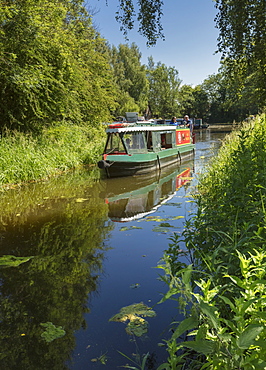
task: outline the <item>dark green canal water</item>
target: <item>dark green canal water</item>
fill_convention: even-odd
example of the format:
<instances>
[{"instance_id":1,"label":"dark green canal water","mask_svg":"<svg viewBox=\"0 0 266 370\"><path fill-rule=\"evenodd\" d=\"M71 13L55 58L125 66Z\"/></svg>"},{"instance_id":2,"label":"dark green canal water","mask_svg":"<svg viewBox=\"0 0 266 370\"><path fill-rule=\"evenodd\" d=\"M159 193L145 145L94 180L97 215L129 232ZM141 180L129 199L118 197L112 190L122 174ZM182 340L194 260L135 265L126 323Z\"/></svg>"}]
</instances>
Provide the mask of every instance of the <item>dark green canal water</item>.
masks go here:
<instances>
[{"instance_id":1,"label":"dark green canal water","mask_svg":"<svg viewBox=\"0 0 266 370\"><path fill-rule=\"evenodd\" d=\"M157 305L167 288L158 278L161 271L156 267L173 234L182 232L184 222L194 211L191 196L197 183L197 179L209 160L216 152L225 133L215 133L208 129L197 133L196 153L193 159L160 175L145 178L97 179L97 173L84 170L71 173L40 183L12 189L1 195L0 250L1 263L0 274L0 307L1 313L0 330L1 340L0 369L37 370L56 370L67 369L74 370L101 369L112 370L132 363L118 352L118 350L133 360L147 352L151 353L150 369L154 369L168 357L165 348L157 345L170 336L169 330L171 322L179 318L177 303L172 301ZM126 323L108 321L124 307L141 302L152 308L157 316L148 318L148 332L139 338L130 336L126 333ZM15 260L4 256L16 256Z\"/></svg>"}]
</instances>

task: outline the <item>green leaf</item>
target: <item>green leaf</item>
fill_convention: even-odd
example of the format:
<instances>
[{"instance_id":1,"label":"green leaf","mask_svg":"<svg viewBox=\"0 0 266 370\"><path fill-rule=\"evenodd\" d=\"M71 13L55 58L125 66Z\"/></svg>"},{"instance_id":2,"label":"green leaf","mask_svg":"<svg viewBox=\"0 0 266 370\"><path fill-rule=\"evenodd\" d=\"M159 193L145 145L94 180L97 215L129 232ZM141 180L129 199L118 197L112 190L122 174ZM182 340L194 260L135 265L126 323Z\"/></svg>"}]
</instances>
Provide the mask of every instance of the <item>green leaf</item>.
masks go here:
<instances>
[{"instance_id":1,"label":"green leaf","mask_svg":"<svg viewBox=\"0 0 266 370\"><path fill-rule=\"evenodd\" d=\"M171 368L169 364L165 363L163 364L162 364L156 369L159 370L171 370Z\"/></svg>"},{"instance_id":2,"label":"green leaf","mask_svg":"<svg viewBox=\"0 0 266 370\"><path fill-rule=\"evenodd\" d=\"M185 347L190 348L200 353L202 353L205 355L207 355L214 352L216 346L214 342L209 341L205 340L200 340L202 341L192 341L182 342L181 345Z\"/></svg>"},{"instance_id":3,"label":"green leaf","mask_svg":"<svg viewBox=\"0 0 266 370\"><path fill-rule=\"evenodd\" d=\"M255 344L255 339L261 332L264 328L263 326L255 325L250 324L239 336L239 337L236 342L239 348L242 349L248 349L250 346Z\"/></svg>"},{"instance_id":4,"label":"green leaf","mask_svg":"<svg viewBox=\"0 0 266 370\"><path fill-rule=\"evenodd\" d=\"M227 277L231 279L234 283L242 288L245 288L245 285L241 279L235 276L226 275L223 277Z\"/></svg>"},{"instance_id":5,"label":"green leaf","mask_svg":"<svg viewBox=\"0 0 266 370\"><path fill-rule=\"evenodd\" d=\"M232 311L236 312L236 309L234 305L227 297L220 295L219 296L225 303L229 305Z\"/></svg>"},{"instance_id":6,"label":"green leaf","mask_svg":"<svg viewBox=\"0 0 266 370\"><path fill-rule=\"evenodd\" d=\"M172 339L176 339L180 337L184 332L194 329L198 324L198 320L196 316L192 316L182 321L179 325L175 331L172 336Z\"/></svg>"},{"instance_id":7,"label":"green leaf","mask_svg":"<svg viewBox=\"0 0 266 370\"><path fill-rule=\"evenodd\" d=\"M143 357L142 364L141 368L144 369L145 369L146 362L149 355L149 352Z\"/></svg>"},{"instance_id":8,"label":"green leaf","mask_svg":"<svg viewBox=\"0 0 266 370\"><path fill-rule=\"evenodd\" d=\"M89 199L85 198L77 198L76 201L77 203L81 203L86 201Z\"/></svg>"},{"instance_id":9,"label":"green leaf","mask_svg":"<svg viewBox=\"0 0 266 370\"><path fill-rule=\"evenodd\" d=\"M184 284L187 285L191 282L192 266L193 265L189 265L185 270L184 268L184 273L182 275L182 279Z\"/></svg>"},{"instance_id":10,"label":"green leaf","mask_svg":"<svg viewBox=\"0 0 266 370\"><path fill-rule=\"evenodd\" d=\"M170 230L164 227L156 226L158 227L155 227L151 230L155 232L157 232L166 233Z\"/></svg>"},{"instance_id":11,"label":"green leaf","mask_svg":"<svg viewBox=\"0 0 266 370\"><path fill-rule=\"evenodd\" d=\"M127 231L135 229L142 229L142 227L132 226L128 227L122 227L121 226L120 231Z\"/></svg>"},{"instance_id":12,"label":"green leaf","mask_svg":"<svg viewBox=\"0 0 266 370\"><path fill-rule=\"evenodd\" d=\"M215 307L211 306L206 303L202 301L201 301L199 305L201 309L201 310L205 315L209 317L214 327L217 329L219 325L219 322L216 317L215 311Z\"/></svg>"},{"instance_id":13,"label":"green leaf","mask_svg":"<svg viewBox=\"0 0 266 370\"><path fill-rule=\"evenodd\" d=\"M141 302L141 303L134 304L121 308L119 313L111 317L109 321L121 322L125 322L129 321L125 329L127 334L136 336L140 337L148 331L148 322L142 317L153 317L157 315L152 309Z\"/></svg>"},{"instance_id":14,"label":"green leaf","mask_svg":"<svg viewBox=\"0 0 266 370\"><path fill-rule=\"evenodd\" d=\"M172 288L170 289L169 289L165 295L163 297L158 303L162 303L168 299L172 297L172 296L177 294L180 293L180 289L176 288Z\"/></svg>"},{"instance_id":15,"label":"green leaf","mask_svg":"<svg viewBox=\"0 0 266 370\"><path fill-rule=\"evenodd\" d=\"M255 345L264 349L265 351L266 347L266 341L263 339L259 339L255 341Z\"/></svg>"},{"instance_id":16,"label":"green leaf","mask_svg":"<svg viewBox=\"0 0 266 370\"><path fill-rule=\"evenodd\" d=\"M163 222L161 223L160 223L159 227L163 227L161 228L166 227L175 227L167 222Z\"/></svg>"}]
</instances>

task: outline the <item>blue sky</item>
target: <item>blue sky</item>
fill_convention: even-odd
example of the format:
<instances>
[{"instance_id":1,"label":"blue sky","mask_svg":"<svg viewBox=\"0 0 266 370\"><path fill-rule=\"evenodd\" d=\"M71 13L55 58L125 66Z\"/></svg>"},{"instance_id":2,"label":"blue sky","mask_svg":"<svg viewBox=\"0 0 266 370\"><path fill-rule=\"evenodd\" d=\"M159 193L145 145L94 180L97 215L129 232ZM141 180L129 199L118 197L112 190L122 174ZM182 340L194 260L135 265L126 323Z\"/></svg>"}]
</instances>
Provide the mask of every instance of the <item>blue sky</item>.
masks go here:
<instances>
[{"instance_id":1,"label":"blue sky","mask_svg":"<svg viewBox=\"0 0 266 370\"><path fill-rule=\"evenodd\" d=\"M164 0L162 24L164 29L165 41L159 39L155 47L147 47L145 39L137 33L137 24L134 30L129 32L128 36L129 40L128 43L136 42L142 55L141 63L147 64L148 57L152 56L155 62L162 62L167 66L175 67L178 71L183 84L188 84L194 86L201 83L210 75L218 72L220 58L219 54L215 54L218 34L214 19L217 11L213 0ZM106 40L112 45L116 46L127 43L121 31L119 30L120 26L115 20L115 14L118 4L118 0L107 0L108 5L106 5L106 0L89 0L88 3L96 13L93 17L93 22L97 29Z\"/></svg>"}]
</instances>

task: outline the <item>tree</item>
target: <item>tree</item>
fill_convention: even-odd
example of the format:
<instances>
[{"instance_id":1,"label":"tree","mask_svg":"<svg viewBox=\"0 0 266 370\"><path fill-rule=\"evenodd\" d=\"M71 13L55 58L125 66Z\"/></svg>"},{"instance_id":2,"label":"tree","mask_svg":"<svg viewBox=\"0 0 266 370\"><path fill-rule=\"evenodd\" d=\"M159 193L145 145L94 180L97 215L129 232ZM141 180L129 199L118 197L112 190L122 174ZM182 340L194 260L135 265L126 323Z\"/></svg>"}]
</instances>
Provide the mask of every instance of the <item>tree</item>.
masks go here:
<instances>
[{"instance_id":1,"label":"tree","mask_svg":"<svg viewBox=\"0 0 266 370\"><path fill-rule=\"evenodd\" d=\"M147 107L148 101L148 97L149 83L146 74L146 66L141 64L141 54L136 44L132 43L131 46L120 44L117 48L113 46L110 52L111 56L111 64L114 77L114 83L117 85L119 93L117 97L118 105L115 111L115 115L123 115L128 111L137 111L141 113L144 113Z\"/></svg>"},{"instance_id":2,"label":"tree","mask_svg":"<svg viewBox=\"0 0 266 370\"><path fill-rule=\"evenodd\" d=\"M149 104L152 114L168 118L173 115L180 115L179 102L180 95L179 90L181 83L181 81L178 76L178 71L173 67L167 67L164 63L159 62L155 65L152 57L149 57L148 62L147 70L147 74L150 85Z\"/></svg>"},{"instance_id":3,"label":"tree","mask_svg":"<svg viewBox=\"0 0 266 370\"><path fill-rule=\"evenodd\" d=\"M218 123L232 121L237 118L232 112L232 106L234 106L234 102L237 98L236 94L230 95L230 90L224 77L225 76L221 73L210 75L200 86L203 92L205 92L209 106L208 113L210 123Z\"/></svg>"},{"instance_id":4,"label":"tree","mask_svg":"<svg viewBox=\"0 0 266 370\"><path fill-rule=\"evenodd\" d=\"M0 128L6 127L25 131L30 130L38 130L55 122L63 122L81 124L95 124L109 117L109 108L114 106L114 93L105 43L93 29L90 18L82 4L82 0L64 0L60 1L48 0L13 0L6 0L0 9Z\"/></svg>"},{"instance_id":5,"label":"tree","mask_svg":"<svg viewBox=\"0 0 266 370\"><path fill-rule=\"evenodd\" d=\"M206 95L208 107L207 110L207 116L210 123L219 122L231 122L235 121L240 122L250 115L258 114L259 108L258 103L256 100L254 92L256 88L252 79L246 79L242 89L239 92L239 80L241 76L232 80L225 63L224 62L218 73L210 76L199 86L202 92Z\"/></svg>"},{"instance_id":6,"label":"tree","mask_svg":"<svg viewBox=\"0 0 266 370\"><path fill-rule=\"evenodd\" d=\"M128 30L131 30L134 26L134 22L136 19L139 23L139 27L138 32L142 35L147 38L147 45L155 45L158 38L164 38L162 31L161 18L163 14L162 10L163 2L162 0L138 0L137 3L138 9L136 12L136 6L132 0L119 0L119 10L116 14L116 19L121 25L120 29L121 29L126 37Z\"/></svg>"},{"instance_id":7,"label":"tree","mask_svg":"<svg viewBox=\"0 0 266 370\"><path fill-rule=\"evenodd\" d=\"M222 53L222 60L227 63L228 69L231 80L234 80L234 86L237 88L236 93L241 94L247 89L244 86L246 81L249 86L253 85L255 89L251 90L252 95L255 97L260 110L265 109L266 93L266 12L265 0L216 0L216 5L218 12L216 19L217 27L220 31L218 42L218 51ZM119 0L120 11L118 12L116 17L125 33L133 28L136 18L140 23L139 31L147 38L148 45L154 45L159 37L163 37L162 31L161 20L163 12L163 0L139 0L134 8L133 0Z\"/></svg>"},{"instance_id":8,"label":"tree","mask_svg":"<svg viewBox=\"0 0 266 370\"><path fill-rule=\"evenodd\" d=\"M194 103L193 112L193 113L195 117L201 118L205 121L208 121L209 117L209 112L210 104L209 104L207 92L203 89L201 85L197 85L193 90Z\"/></svg>"},{"instance_id":9,"label":"tree","mask_svg":"<svg viewBox=\"0 0 266 370\"><path fill-rule=\"evenodd\" d=\"M227 67L227 73L230 73L232 79L238 82L238 93L243 90L246 80L253 81L252 84L257 87L253 93L256 97L258 104L261 109L265 108L266 94L266 11L265 0L216 0L219 12L216 18L217 26L220 31L218 46L218 51L222 52L222 58L225 62Z\"/></svg>"},{"instance_id":10,"label":"tree","mask_svg":"<svg viewBox=\"0 0 266 370\"><path fill-rule=\"evenodd\" d=\"M181 114L183 116L187 114L190 116L195 115L194 110L194 100L193 90L192 86L188 85L182 85L180 89L180 97L179 99Z\"/></svg>"}]
</instances>

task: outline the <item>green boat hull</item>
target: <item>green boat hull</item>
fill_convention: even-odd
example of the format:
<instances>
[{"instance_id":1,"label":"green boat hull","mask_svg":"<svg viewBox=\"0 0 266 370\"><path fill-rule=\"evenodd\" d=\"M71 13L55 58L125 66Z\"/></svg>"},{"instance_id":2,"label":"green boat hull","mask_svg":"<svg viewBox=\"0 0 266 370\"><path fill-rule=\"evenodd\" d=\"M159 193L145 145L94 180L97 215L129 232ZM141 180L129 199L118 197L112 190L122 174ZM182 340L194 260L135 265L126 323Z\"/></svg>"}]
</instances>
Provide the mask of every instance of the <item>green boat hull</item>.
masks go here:
<instances>
[{"instance_id":1,"label":"green boat hull","mask_svg":"<svg viewBox=\"0 0 266 370\"><path fill-rule=\"evenodd\" d=\"M194 154L194 144L187 144L176 148L166 149L161 151L155 152L150 152L141 154L127 155L107 155L106 159L102 163L102 168L104 168L107 176L110 177L122 177L127 176L142 175L146 174L150 172L159 171L169 166L172 166L176 164L180 164L183 159L192 157Z\"/></svg>"}]
</instances>

